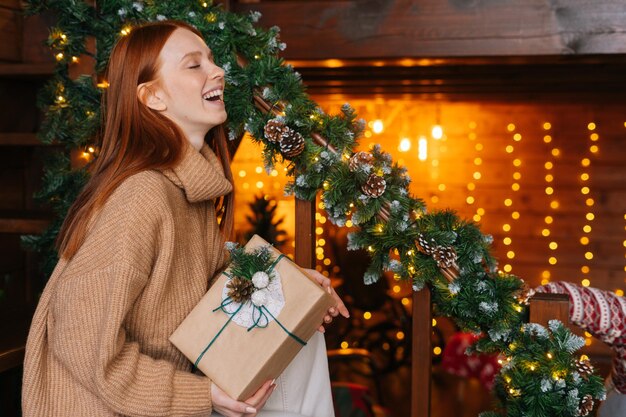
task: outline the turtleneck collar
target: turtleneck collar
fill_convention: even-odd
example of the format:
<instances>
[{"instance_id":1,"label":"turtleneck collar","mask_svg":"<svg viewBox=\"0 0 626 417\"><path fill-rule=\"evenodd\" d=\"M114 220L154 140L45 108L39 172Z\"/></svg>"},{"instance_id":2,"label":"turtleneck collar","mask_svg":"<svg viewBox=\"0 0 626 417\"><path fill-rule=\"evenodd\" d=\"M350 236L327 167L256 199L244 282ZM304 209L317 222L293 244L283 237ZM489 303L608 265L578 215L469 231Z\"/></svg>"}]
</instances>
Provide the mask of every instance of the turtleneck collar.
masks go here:
<instances>
[{"instance_id":1,"label":"turtleneck collar","mask_svg":"<svg viewBox=\"0 0 626 417\"><path fill-rule=\"evenodd\" d=\"M220 162L208 145L205 142L199 152L189 144L183 149L183 156L178 165L171 169L167 169L162 171L165 176L180 188L184 190L187 200L192 203L214 199L229 193L233 188L231 183L224 177L224 173Z\"/></svg>"}]
</instances>

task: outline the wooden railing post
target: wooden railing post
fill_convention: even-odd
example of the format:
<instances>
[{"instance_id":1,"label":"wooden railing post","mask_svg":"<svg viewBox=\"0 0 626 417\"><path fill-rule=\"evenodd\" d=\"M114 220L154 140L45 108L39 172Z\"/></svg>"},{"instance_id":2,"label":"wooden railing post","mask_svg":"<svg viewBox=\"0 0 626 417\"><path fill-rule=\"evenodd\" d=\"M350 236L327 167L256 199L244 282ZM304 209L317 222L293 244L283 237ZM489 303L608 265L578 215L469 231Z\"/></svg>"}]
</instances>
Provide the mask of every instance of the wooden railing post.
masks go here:
<instances>
[{"instance_id":1,"label":"wooden railing post","mask_svg":"<svg viewBox=\"0 0 626 417\"><path fill-rule=\"evenodd\" d=\"M298 266L305 268L315 268L315 236L314 232L315 226L315 201L309 201L296 199L295 242L295 261Z\"/></svg>"},{"instance_id":2,"label":"wooden railing post","mask_svg":"<svg viewBox=\"0 0 626 417\"><path fill-rule=\"evenodd\" d=\"M544 293L536 293L530 300L530 322L547 326L549 321L553 319L556 319L562 322L565 326L569 326L569 298L567 294Z\"/></svg>"},{"instance_id":3,"label":"wooden railing post","mask_svg":"<svg viewBox=\"0 0 626 417\"><path fill-rule=\"evenodd\" d=\"M413 292L412 325L412 356L411 389L411 417L430 417L431 390L431 363L432 348L431 344L432 318L431 293L429 288L426 287L422 290Z\"/></svg>"}]
</instances>

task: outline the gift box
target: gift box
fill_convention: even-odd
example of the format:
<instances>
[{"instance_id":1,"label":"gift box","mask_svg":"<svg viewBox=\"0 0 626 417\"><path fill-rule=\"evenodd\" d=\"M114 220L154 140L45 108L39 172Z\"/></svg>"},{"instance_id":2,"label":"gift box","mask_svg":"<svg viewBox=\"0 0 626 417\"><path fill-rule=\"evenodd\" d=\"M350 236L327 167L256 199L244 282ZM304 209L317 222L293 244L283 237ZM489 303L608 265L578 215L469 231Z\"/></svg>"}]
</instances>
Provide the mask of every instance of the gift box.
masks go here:
<instances>
[{"instance_id":1,"label":"gift box","mask_svg":"<svg viewBox=\"0 0 626 417\"><path fill-rule=\"evenodd\" d=\"M262 247L268 247L273 261L269 273L272 278L266 288L247 301L235 302L229 295L229 282L235 278L231 273L232 265L221 274L198 304L170 337L170 341L199 369L231 397L241 401L249 398L264 382L278 377L320 326L329 308L335 305L333 297L294 263L256 234L244 247L246 253Z\"/></svg>"}]
</instances>

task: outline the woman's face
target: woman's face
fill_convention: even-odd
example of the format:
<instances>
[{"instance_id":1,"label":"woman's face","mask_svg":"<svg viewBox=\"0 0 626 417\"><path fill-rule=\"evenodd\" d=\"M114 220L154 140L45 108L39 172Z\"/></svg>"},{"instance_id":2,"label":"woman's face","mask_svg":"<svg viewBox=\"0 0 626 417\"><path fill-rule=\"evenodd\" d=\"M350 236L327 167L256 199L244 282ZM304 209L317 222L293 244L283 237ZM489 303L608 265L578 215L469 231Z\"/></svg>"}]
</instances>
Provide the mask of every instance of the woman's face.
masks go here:
<instances>
[{"instance_id":1,"label":"woman's face","mask_svg":"<svg viewBox=\"0 0 626 417\"><path fill-rule=\"evenodd\" d=\"M193 144L195 138L203 138L208 131L215 126L224 123L227 117L223 100L224 80L224 71L214 63L212 53L202 39L192 32L183 28L178 28L170 36L159 54L160 66L155 93L165 106L160 107L161 112L177 124Z\"/></svg>"}]
</instances>

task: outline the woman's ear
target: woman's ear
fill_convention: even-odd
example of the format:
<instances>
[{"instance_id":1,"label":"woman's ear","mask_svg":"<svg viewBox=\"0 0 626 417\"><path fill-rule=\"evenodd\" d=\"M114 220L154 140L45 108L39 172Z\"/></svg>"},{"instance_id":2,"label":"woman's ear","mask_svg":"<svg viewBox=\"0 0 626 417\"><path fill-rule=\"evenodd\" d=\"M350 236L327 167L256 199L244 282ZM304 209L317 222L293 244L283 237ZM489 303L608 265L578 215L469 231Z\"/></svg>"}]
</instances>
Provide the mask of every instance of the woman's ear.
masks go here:
<instances>
[{"instance_id":1,"label":"woman's ear","mask_svg":"<svg viewBox=\"0 0 626 417\"><path fill-rule=\"evenodd\" d=\"M157 92L153 86L148 83L143 83L137 86L137 96L140 102L152 109L156 111L164 111L168 108L166 104L161 97L161 95Z\"/></svg>"}]
</instances>

